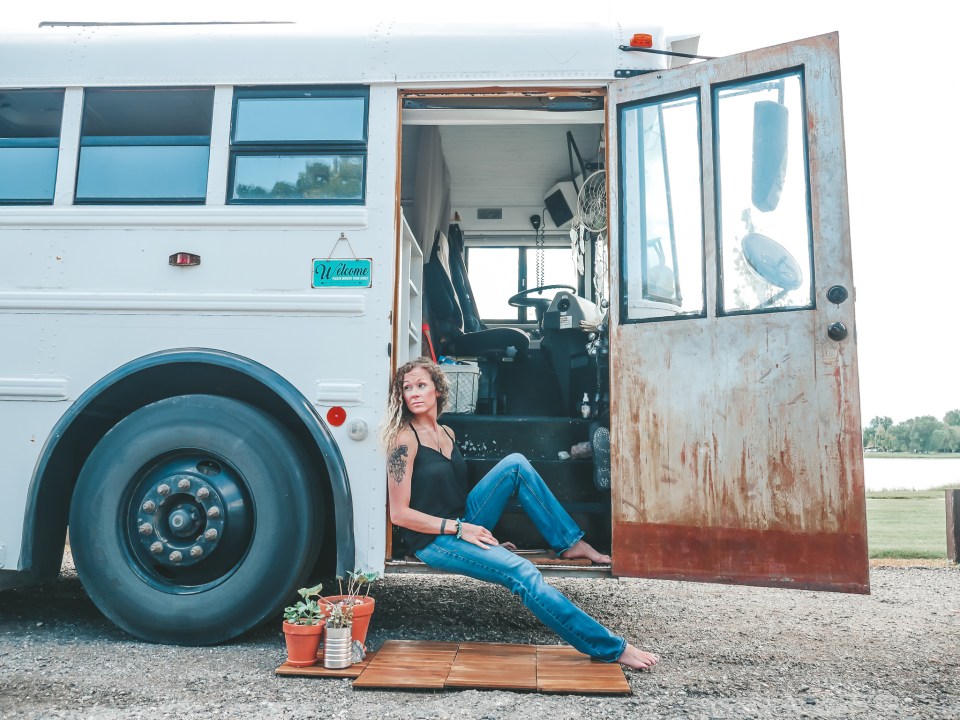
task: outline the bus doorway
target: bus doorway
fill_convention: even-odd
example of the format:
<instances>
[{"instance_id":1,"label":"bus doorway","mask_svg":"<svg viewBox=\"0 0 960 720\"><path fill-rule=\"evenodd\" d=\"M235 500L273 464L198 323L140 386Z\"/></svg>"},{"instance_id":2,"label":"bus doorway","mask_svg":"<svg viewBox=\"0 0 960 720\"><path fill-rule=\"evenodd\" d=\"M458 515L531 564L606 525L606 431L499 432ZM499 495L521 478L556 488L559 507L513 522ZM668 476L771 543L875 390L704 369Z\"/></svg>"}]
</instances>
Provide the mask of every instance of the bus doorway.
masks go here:
<instances>
[{"instance_id":1,"label":"bus doorway","mask_svg":"<svg viewBox=\"0 0 960 720\"><path fill-rule=\"evenodd\" d=\"M407 93L401 97L401 202L403 220L423 257L423 295L400 297L398 317L423 316L430 338L417 349L428 355L432 349L454 386L454 403L440 421L454 429L474 484L505 455L519 451L528 457L596 547L610 548L609 454L596 462L592 434L609 438L609 381L605 320L608 292L605 228L586 229L578 209L579 192L591 175L605 187L605 91L598 89L533 89L492 95ZM494 533L534 556L539 564L563 566L546 553L543 539L518 508L509 510ZM394 543L391 558L402 562L406 551ZM592 567L589 572L607 574L609 567ZM409 312L403 304L421 305ZM408 358L398 353L397 366Z\"/></svg>"}]
</instances>

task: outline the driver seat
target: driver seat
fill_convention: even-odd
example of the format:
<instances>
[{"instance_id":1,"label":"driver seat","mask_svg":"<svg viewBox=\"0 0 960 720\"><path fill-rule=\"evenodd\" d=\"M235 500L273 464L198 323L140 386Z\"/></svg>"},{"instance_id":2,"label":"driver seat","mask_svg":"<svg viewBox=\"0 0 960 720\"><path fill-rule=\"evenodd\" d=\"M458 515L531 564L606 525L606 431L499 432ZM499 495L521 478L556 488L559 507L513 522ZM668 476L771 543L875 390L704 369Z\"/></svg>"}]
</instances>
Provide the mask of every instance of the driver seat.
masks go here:
<instances>
[{"instance_id":1,"label":"driver seat","mask_svg":"<svg viewBox=\"0 0 960 720\"><path fill-rule=\"evenodd\" d=\"M480 320L470 289L463 258L462 243L449 243L443 232L438 232L434 242L429 262L424 265L423 278L431 335L437 347L438 354L459 356L484 357L494 362L506 357L524 357L529 347L529 338L525 332L517 328L503 327L489 328ZM440 258L444 249L449 252L450 274L445 267ZM459 226L451 226L451 234L459 234ZM459 281L456 288L452 276ZM464 307L469 315L465 318Z\"/></svg>"}]
</instances>

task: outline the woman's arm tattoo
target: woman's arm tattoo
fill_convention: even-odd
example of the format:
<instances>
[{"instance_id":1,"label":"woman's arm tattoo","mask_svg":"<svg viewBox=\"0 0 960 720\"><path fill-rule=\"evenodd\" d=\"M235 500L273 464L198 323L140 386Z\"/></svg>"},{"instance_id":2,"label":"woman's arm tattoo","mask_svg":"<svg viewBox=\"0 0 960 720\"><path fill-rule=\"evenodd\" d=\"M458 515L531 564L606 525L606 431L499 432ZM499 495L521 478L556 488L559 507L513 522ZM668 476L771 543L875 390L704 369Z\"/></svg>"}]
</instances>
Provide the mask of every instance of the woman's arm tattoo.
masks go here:
<instances>
[{"instance_id":1,"label":"woman's arm tattoo","mask_svg":"<svg viewBox=\"0 0 960 720\"><path fill-rule=\"evenodd\" d=\"M391 452L388 459L388 473L391 479L398 485L402 482L405 474L407 463L408 450L406 445L397 445Z\"/></svg>"}]
</instances>

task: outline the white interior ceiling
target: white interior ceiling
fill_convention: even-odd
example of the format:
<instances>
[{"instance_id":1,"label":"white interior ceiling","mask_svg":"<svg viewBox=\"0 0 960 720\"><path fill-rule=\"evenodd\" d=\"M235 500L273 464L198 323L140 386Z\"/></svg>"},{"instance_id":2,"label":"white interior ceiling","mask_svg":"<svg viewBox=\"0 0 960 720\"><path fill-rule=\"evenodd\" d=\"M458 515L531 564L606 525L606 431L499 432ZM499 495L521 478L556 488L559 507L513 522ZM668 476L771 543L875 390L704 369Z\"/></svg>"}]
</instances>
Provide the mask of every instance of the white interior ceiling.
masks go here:
<instances>
[{"instance_id":1,"label":"white interior ceiling","mask_svg":"<svg viewBox=\"0 0 960 720\"><path fill-rule=\"evenodd\" d=\"M440 128L443 150L451 178L451 201L453 207L521 207L536 212L542 207L545 192L561 179L569 179L570 173L566 136L568 129L572 133L585 163L597 162L601 133L601 125L569 125L444 126Z\"/></svg>"}]
</instances>

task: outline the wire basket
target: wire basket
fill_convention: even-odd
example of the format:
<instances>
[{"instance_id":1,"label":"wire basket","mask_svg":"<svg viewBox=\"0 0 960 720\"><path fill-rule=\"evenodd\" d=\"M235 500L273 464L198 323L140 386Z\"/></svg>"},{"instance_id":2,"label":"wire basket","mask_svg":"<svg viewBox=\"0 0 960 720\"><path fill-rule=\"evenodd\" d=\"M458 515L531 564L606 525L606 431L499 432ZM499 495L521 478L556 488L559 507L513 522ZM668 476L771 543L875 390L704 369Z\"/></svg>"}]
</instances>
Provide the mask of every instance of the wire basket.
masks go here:
<instances>
[{"instance_id":1,"label":"wire basket","mask_svg":"<svg viewBox=\"0 0 960 720\"><path fill-rule=\"evenodd\" d=\"M470 414L475 413L479 387L480 370L476 363L467 363L465 364L444 364L440 366L450 386L450 396L444 412Z\"/></svg>"}]
</instances>

